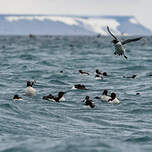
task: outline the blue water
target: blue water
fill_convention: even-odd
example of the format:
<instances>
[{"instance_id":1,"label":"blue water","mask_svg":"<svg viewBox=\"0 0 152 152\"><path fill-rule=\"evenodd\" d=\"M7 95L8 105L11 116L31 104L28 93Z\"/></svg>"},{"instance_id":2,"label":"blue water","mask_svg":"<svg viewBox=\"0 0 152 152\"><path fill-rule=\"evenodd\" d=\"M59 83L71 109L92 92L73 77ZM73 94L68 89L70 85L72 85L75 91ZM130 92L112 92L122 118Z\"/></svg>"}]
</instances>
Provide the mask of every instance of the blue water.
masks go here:
<instances>
[{"instance_id":1,"label":"blue water","mask_svg":"<svg viewBox=\"0 0 152 152\"><path fill-rule=\"evenodd\" d=\"M152 74L152 37L145 37L143 41L132 43L126 45L126 56L128 56L128 60L122 57L113 55L113 46L111 43L111 37L88 37L84 36L80 37L42 36L38 36L34 38L30 38L27 36L1 36L0 39L0 126L0 152L29 152L33 151L38 152L46 151L50 152L59 152L63 151L68 152L76 152L80 151L93 152L139 152L152 151L152 77L147 75ZM101 102L93 97L100 96L104 89L108 89L109 93L116 92L118 98L121 104L115 105ZM51 93L55 95L60 91L66 91L65 95L66 101L58 103L42 100L42 97ZM37 91L36 95L32 97L25 96L26 80L37 80L35 87ZM95 103L95 108L91 109L84 106L82 101L87 94ZM102 80L95 80L94 73L97 68L102 72L106 71L110 75ZM71 90L72 86L79 83L87 86L88 90ZM13 101L14 94L18 94L25 99L22 101ZM89 72L91 76L83 76L78 73L79 69ZM123 76L130 76L134 74L138 76L134 79L123 78ZM135 94L140 92L140 96ZM62 69L63 73L59 73Z\"/></svg>"}]
</instances>

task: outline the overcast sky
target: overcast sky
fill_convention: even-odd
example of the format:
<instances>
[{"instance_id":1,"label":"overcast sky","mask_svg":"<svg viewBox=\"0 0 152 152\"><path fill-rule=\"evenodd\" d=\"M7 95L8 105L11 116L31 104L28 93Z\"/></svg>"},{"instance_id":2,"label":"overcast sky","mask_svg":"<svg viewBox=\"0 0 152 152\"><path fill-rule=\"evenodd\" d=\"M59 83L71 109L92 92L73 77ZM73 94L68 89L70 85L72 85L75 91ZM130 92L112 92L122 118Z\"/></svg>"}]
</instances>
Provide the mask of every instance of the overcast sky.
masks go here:
<instances>
[{"instance_id":1,"label":"overcast sky","mask_svg":"<svg viewBox=\"0 0 152 152\"><path fill-rule=\"evenodd\" d=\"M152 11L152 0L0 0L0 13L7 14L58 14L62 15L63 14L67 15L71 14L76 15L132 15L136 17L141 23L152 29L152 21L151 17Z\"/></svg>"}]
</instances>

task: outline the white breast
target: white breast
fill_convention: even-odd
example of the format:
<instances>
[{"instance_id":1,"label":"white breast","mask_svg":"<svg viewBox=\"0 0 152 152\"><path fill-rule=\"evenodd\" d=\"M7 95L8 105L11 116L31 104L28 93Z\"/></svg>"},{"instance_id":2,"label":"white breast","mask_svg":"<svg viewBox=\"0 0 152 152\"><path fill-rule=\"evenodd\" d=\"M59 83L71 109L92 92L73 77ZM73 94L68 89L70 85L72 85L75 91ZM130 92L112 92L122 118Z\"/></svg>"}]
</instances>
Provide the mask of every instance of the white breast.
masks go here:
<instances>
[{"instance_id":1,"label":"white breast","mask_svg":"<svg viewBox=\"0 0 152 152\"><path fill-rule=\"evenodd\" d=\"M20 101L24 99L21 98L19 99L13 99L16 101Z\"/></svg>"},{"instance_id":2,"label":"white breast","mask_svg":"<svg viewBox=\"0 0 152 152\"><path fill-rule=\"evenodd\" d=\"M36 91L33 87L30 86L26 88L26 95L29 96L34 96Z\"/></svg>"},{"instance_id":3,"label":"white breast","mask_svg":"<svg viewBox=\"0 0 152 152\"><path fill-rule=\"evenodd\" d=\"M114 104L119 104L121 102L116 98L113 100L108 102Z\"/></svg>"},{"instance_id":4,"label":"white breast","mask_svg":"<svg viewBox=\"0 0 152 152\"><path fill-rule=\"evenodd\" d=\"M76 90L77 88L76 89L74 85L72 88L72 90Z\"/></svg>"},{"instance_id":5,"label":"white breast","mask_svg":"<svg viewBox=\"0 0 152 152\"><path fill-rule=\"evenodd\" d=\"M109 100L110 98L111 100L111 97L106 95L102 95L101 98L102 101L104 101L108 102Z\"/></svg>"},{"instance_id":6,"label":"white breast","mask_svg":"<svg viewBox=\"0 0 152 152\"><path fill-rule=\"evenodd\" d=\"M61 97L59 101L65 101L64 95L62 98Z\"/></svg>"},{"instance_id":7,"label":"white breast","mask_svg":"<svg viewBox=\"0 0 152 152\"><path fill-rule=\"evenodd\" d=\"M80 75L89 76L88 74L84 73L80 73Z\"/></svg>"},{"instance_id":8,"label":"white breast","mask_svg":"<svg viewBox=\"0 0 152 152\"><path fill-rule=\"evenodd\" d=\"M101 77L95 77L96 80L101 80Z\"/></svg>"},{"instance_id":9,"label":"white breast","mask_svg":"<svg viewBox=\"0 0 152 152\"><path fill-rule=\"evenodd\" d=\"M65 101L64 95L63 97L58 100L60 101ZM49 101L56 102L54 99L50 98L48 98Z\"/></svg>"},{"instance_id":10,"label":"white breast","mask_svg":"<svg viewBox=\"0 0 152 152\"><path fill-rule=\"evenodd\" d=\"M96 80L102 80L104 78L100 77L95 77Z\"/></svg>"},{"instance_id":11,"label":"white breast","mask_svg":"<svg viewBox=\"0 0 152 152\"><path fill-rule=\"evenodd\" d=\"M50 98L48 98L49 101L56 102L54 99Z\"/></svg>"},{"instance_id":12,"label":"white breast","mask_svg":"<svg viewBox=\"0 0 152 152\"><path fill-rule=\"evenodd\" d=\"M115 50L116 54L120 55L125 53L125 50L121 43L122 42L117 42L119 43L115 44Z\"/></svg>"}]
</instances>

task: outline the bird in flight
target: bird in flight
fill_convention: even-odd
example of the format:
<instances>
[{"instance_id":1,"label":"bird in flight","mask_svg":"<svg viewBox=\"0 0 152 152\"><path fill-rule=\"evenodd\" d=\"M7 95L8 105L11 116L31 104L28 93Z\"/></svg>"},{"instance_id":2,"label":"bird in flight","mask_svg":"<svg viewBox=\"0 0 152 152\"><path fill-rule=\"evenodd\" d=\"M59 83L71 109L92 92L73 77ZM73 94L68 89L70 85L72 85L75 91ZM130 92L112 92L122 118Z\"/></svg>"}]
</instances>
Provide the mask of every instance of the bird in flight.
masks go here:
<instances>
[{"instance_id":1,"label":"bird in flight","mask_svg":"<svg viewBox=\"0 0 152 152\"><path fill-rule=\"evenodd\" d=\"M113 35L109 28L107 25L107 29L111 36L114 38L113 41L112 41L115 47L115 51L114 54L116 55L120 55L118 56L123 55L127 60L127 56L125 54L125 48L122 46L124 45L131 42L140 40L141 39L143 38L141 37L140 37L132 39L128 39L121 42L114 34Z\"/></svg>"}]
</instances>

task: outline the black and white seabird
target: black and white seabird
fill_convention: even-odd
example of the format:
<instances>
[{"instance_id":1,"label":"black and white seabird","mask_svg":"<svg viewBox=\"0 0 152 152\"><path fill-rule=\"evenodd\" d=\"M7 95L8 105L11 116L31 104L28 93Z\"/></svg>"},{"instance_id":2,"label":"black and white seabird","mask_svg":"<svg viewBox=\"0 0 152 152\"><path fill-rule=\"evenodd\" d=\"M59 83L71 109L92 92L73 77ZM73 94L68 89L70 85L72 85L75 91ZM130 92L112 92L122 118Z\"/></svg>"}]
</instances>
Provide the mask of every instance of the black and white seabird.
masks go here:
<instances>
[{"instance_id":1,"label":"black and white seabird","mask_svg":"<svg viewBox=\"0 0 152 152\"><path fill-rule=\"evenodd\" d=\"M107 72L103 72L103 76L108 76Z\"/></svg>"},{"instance_id":2,"label":"black and white seabird","mask_svg":"<svg viewBox=\"0 0 152 152\"><path fill-rule=\"evenodd\" d=\"M89 75L89 73L81 70L79 70L79 73L82 75Z\"/></svg>"},{"instance_id":3,"label":"black and white seabird","mask_svg":"<svg viewBox=\"0 0 152 152\"><path fill-rule=\"evenodd\" d=\"M111 97L106 94L108 94L108 90L104 90L101 97L101 100L104 101L108 102L110 98L111 100Z\"/></svg>"},{"instance_id":4,"label":"black and white seabird","mask_svg":"<svg viewBox=\"0 0 152 152\"><path fill-rule=\"evenodd\" d=\"M103 80L103 77L101 75L97 74L95 76L96 81L97 80Z\"/></svg>"},{"instance_id":5,"label":"black and white seabird","mask_svg":"<svg viewBox=\"0 0 152 152\"><path fill-rule=\"evenodd\" d=\"M117 98L115 93L111 93L111 98L107 101L110 103L117 104L121 103L120 102Z\"/></svg>"},{"instance_id":6,"label":"black and white seabird","mask_svg":"<svg viewBox=\"0 0 152 152\"><path fill-rule=\"evenodd\" d=\"M34 82L27 81L26 95L29 96L34 96L36 91L33 87L34 84L35 86L36 80L32 81Z\"/></svg>"},{"instance_id":7,"label":"black and white seabird","mask_svg":"<svg viewBox=\"0 0 152 152\"><path fill-rule=\"evenodd\" d=\"M71 88L74 90L76 89L87 90L86 86L82 84L79 84L75 85Z\"/></svg>"},{"instance_id":8,"label":"black and white seabird","mask_svg":"<svg viewBox=\"0 0 152 152\"><path fill-rule=\"evenodd\" d=\"M127 76L123 76L123 78L130 78L135 79L136 77L135 73L134 75L126 77Z\"/></svg>"},{"instance_id":9,"label":"black and white seabird","mask_svg":"<svg viewBox=\"0 0 152 152\"><path fill-rule=\"evenodd\" d=\"M140 37L132 39L128 39L121 42L117 37L113 35L108 26L107 25L107 29L110 34L114 39L112 42L114 43L115 49L114 55L115 54L116 55L120 55L118 56L123 55L127 60L127 56L125 54L125 48L122 46L124 45L131 42L140 40L141 39L143 38L141 37Z\"/></svg>"},{"instance_id":10,"label":"black and white seabird","mask_svg":"<svg viewBox=\"0 0 152 152\"><path fill-rule=\"evenodd\" d=\"M60 92L59 91L58 96L54 96L51 94L50 94L47 96L43 96L43 99L46 100L47 100L55 102L65 101L65 100L64 96L65 92Z\"/></svg>"},{"instance_id":11,"label":"black and white seabird","mask_svg":"<svg viewBox=\"0 0 152 152\"><path fill-rule=\"evenodd\" d=\"M24 99L17 94L15 94L13 98L15 100L22 100Z\"/></svg>"},{"instance_id":12,"label":"black and white seabird","mask_svg":"<svg viewBox=\"0 0 152 152\"><path fill-rule=\"evenodd\" d=\"M100 69L96 69L95 74L102 75L102 73L98 70Z\"/></svg>"},{"instance_id":13,"label":"black and white seabird","mask_svg":"<svg viewBox=\"0 0 152 152\"><path fill-rule=\"evenodd\" d=\"M86 103L84 104L91 107L89 108L94 108L95 106L94 102L92 100L91 101L89 96L88 95L87 97L86 95L85 100L82 101Z\"/></svg>"}]
</instances>

